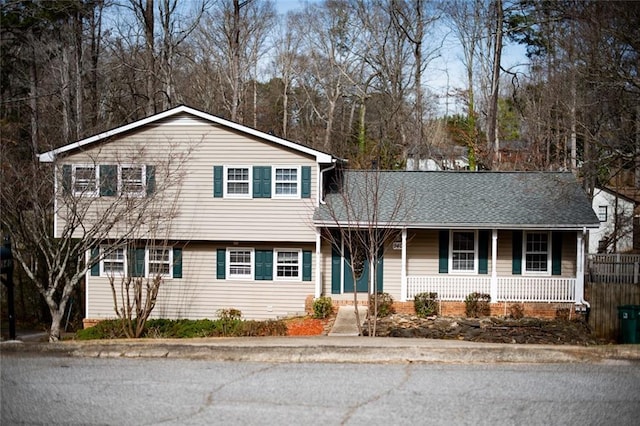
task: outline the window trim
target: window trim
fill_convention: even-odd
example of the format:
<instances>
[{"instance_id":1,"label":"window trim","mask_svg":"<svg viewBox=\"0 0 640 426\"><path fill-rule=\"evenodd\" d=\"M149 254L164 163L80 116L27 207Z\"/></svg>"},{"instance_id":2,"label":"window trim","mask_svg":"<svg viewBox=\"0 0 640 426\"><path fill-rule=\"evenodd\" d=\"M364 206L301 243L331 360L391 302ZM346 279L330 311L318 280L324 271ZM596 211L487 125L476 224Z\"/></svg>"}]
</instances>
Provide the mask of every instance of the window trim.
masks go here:
<instances>
[{"instance_id":1,"label":"window trim","mask_svg":"<svg viewBox=\"0 0 640 426\"><path fill-rule=\"evenodd\" d=\"M530 231L524 231L522 240L522 275L547 276L552 276L552 236L550 231L538 230L539 231L532 230ZM534 271L528 270L527 265L527 254L529 253L527 250L527 244L528 236L532 234L547 234L547 271Z\"/></svg>"},{"instance_id":2,"label":"window trim","mask_svg":"<svg viewBox=\"0 0 640 426\"><path fill-rule=\"evenodd\" d=\"M302 253L302 249L290 248L274 248L274 257L273 264L274 268L273 281L302 281L303 258ZM281 252L297 253L298 260L297 263L298 268L298 272L297 276L293 277L282 277L278 275L278 265L279 267L278 258L278 253Z\"/></svg>"},{"instance_id":3,"label":"window trim","mask_svg":"<svg viewBox=\"0 0 640 426\"><path fill-rule=\"evenodd\" d=\"M249 199L253 199L253 167L249 165L224 165L223 170L223 198ZM248 190L247 194L230 194L228 191L228 186L229 182L228 177L228 169L247 169L248 173ZM245 182L243 181L231 181L234 182Z\"/></svg>"},{"instance_id":4,"label":"window trim","mask_svg":"<svg viewBox=\"0 0 640 426\"><path fill-rule=\"evenodd\" d=\"M155 275L151 273L150 268L152 263L150 259L150 251L153 249L160 250L164 250L168 251L169 255L168 266L169 274L160 274L160 277L168 279L173 279L173 267L174 263L173 254L173 247L169 246L149 246L145 248L145 272L146 278L153 278ZM159 264L163 264L166 262L153 262Z\"/></svg>"},{"instance_id":5,"label":"window trim","mask_svg":"<svg viewBox=\"0 0 640 426\"><path fill-rule=\"evenodd\" d=\"M225 267L225 271L227 279L234 280L248 280L255 281L255 249L247 247L227 247L225 255L225 259L226 263ZM250 263L249 261L250 270L248 274L239 275L231 273L231 267L232 265L230 260L232 251L250 251Z\"/></svg>"},{"instance_id":6,"label":"window trim","mask_svg":"<svg viewBox=\"0 0 640 426\"><path fill-rule=\"evenodd\" d=\"M600 222L607 222L608 220L608 206L606 205L599 205L597 215ZM603 220L601 215L602 213L602 209L604 209L604 218Z\"/></svg>"},{"instance_id":7,"label":"window trim","mask_svg":"<svg viewBox=\"0 0 640 426\"><path fill-rule=\"evenodd\" d=\"M71 193L75 196L84 196L95 197L99 196L100 190L100 179L99 166L95 164L71 164ZM94 170L94 191L76 191L76 185L77 175L76 170L79 168L90 168Z\"/></svg>"},{"instance_id":8,"label":"window trim","mask_svg":"<svg viewBox=\"0 0 640 426\"><path fill-rule=\"evenodd\" d=\"M118 189L117 193L122 196L137 197L145 197L147 190L146 165L134 164L123 164L118 166L118 175L117 177L118 181L117 185ZM140 168L141 172L141 187L140 191L124 191L124 186L123 169L125 168Z\"/></svg>"},{"instance_id":9,"label":"window trim","mask_svg":"<svg viewBox=\"0 0 640 426\"><path fill-rule=\"evenodd\" d=\"M478 230L452 229L449 235L449 250L448 263L449 273L459 274L470 275L478 274L479 252L478 254ZM474 240L473 259L473 270L466 270L454 269L453 255L454 233L473 233Z\"/></svg>"},{"instance_id":10,"label":"window trim","mask_svg":"<svg viewBox=\"0 0 640 426\"><path fill-rule=\"evenodd\" d=\"M301 171L301 166L297 165L276 165L278 166L273 166L272 171L271 183L272 187L272 198L289 199L297 199L301 198L301 186L302 182ZM284 169L296 169L296 194L277 194L276 187L278 183L291 183L294 181L284 181L278 182L276 178L278 170Z\"/></svg>"},{"instance_id":11,"label":"window trim","mask_svg":"<svg viewBox=\"0 0 640 426\"><path fill-rule=\"evenodd\" d=\"M118 251L118 250L122 250L123 256L122 261L117 263L122 263L123 267L122 271L115 272L107 271L105 270L104 265L105 261L114 262L114 260L106 258L104 254L103 254L107 246L100 246L100 277L120 277L127 276L128 272L127 249L123 247L114 249L110 252L114 253Z\"/></svg>"}]
</instances>

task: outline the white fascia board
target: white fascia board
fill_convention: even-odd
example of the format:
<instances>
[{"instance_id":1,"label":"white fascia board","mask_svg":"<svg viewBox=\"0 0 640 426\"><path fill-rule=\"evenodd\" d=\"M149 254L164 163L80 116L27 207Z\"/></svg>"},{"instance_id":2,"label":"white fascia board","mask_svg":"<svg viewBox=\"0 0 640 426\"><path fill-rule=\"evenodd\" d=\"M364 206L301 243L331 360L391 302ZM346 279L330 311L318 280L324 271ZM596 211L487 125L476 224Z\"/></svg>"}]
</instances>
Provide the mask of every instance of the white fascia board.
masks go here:
<instances>
[{"instance_id":1,"label":"white fascia board","mask_svg":"<svg viewBox=\"0 0 640 426\"><path fill-rule=\"evenodd\" d=\"M54 161L57 155L80 148L107 138L121 134L180 113L186 113L223 126L266 140L315 157L317 163L332 163L334 160L331 155L305 147L294 142L288 141L259 131L194 109L186 106L179 106L174 108L134 122L96 135L61 147L38 155L39 161L45 163Z\"/></svg>"},{"instance_id":2,"label":"white fascia board","mask_svg":"<svg viewBox=\"0 0 640 426\"><path fill-rule=\"evenodd\" d=\"M566 225L550 224L546 225L542 224L458 224L426 223L392 222L394 223L378 222L376 226L382 228L393 228L432 229L457 229L464 230L487 229L493 229L510 230L514 229L531 230L568 230L579 231L585 228L598 228L600 225L588 224L576 224ZM358 222L314 221L315 226L331 228L341 227L366 228L372 225L370 222Z\"/></svg>"}]
</instances>

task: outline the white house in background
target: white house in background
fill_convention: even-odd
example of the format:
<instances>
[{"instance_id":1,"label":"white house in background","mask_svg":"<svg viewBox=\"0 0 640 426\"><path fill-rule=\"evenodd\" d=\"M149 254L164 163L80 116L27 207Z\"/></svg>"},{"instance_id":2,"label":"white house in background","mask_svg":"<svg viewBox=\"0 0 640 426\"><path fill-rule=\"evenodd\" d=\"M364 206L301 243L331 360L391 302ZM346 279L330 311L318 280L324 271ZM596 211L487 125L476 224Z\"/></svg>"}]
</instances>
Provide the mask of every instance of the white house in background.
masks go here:
<instances>
[{"instance_id":1,"label":"white house in background","mask_svg":"<svg viewBox=\"0 0 640 426\"><path fill-rule=\"evenodd\" d=\"M600 221L600 225L598 229L591 230L589 240L589 253L617 253L630 251L633 247L633 219L634 209L636 204L634 200L612 190L605 188L595 188L594 194L592 202L593 209Z\"/></svg>"}]
</instances>

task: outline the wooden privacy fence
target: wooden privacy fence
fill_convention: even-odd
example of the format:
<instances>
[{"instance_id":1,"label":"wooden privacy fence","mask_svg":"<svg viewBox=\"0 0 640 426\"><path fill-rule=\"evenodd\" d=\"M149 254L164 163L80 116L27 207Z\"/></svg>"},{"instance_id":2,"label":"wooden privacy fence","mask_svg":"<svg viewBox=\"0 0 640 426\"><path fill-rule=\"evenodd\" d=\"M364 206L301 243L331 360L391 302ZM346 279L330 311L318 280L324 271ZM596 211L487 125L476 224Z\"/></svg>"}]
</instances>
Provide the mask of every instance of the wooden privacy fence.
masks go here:
<instances>
[{"instance_id":1,"label":"wooden privacy fence","mask_svg":"<svg viewBox=\"0 0 640 426\"><path fill-rule=\"evenodd\" d=\"M593 282L612 283L640 283L640 255L628 254L592 254L588 255L587 268L589 275L589 281Z\"/></svg>"},{"instance_id":2,"label":"wooden privacy fence","mask_svg":"<svg viewBox=\"0 0 640 426\"><path fill-rule=\"evenodd\" d=\"M596 335L605 339L618 340L620 336L620 325L618 317L618 307L625 305L640 305L640 282L639 277L640 255L606 254L588 255L587 282L585 286L585 298L590 302L591 308L589 318L589 325Z\"/></svg>"}]
</instances>

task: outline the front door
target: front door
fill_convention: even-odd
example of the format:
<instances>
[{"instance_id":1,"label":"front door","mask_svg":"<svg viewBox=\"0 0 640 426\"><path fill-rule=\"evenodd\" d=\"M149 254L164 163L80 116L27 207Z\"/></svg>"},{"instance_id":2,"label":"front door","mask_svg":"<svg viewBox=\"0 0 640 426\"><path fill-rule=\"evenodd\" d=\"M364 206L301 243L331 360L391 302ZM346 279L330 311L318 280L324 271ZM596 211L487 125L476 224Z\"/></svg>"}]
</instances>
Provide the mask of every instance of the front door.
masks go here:
<instances>
[{"instance_id":1,"label":"front door","mask_svg":"<svg viewBox=\"0 0 640 426\"><path fill-rule=\"evenodd\" d=\"M344 262L344 293L350 293L354 291L354 275L356 282L356 291L360 293L364 293L368 292L368 285L370 277L370 263L368 259L364 258L359 260L355 259L350 263L354 264L352 266L345 258ZM355 269L355 274L353 273L353 269Z\"/></svg>"}]
</instances>

